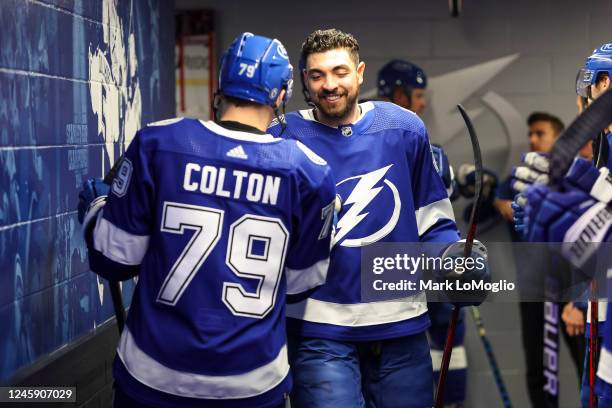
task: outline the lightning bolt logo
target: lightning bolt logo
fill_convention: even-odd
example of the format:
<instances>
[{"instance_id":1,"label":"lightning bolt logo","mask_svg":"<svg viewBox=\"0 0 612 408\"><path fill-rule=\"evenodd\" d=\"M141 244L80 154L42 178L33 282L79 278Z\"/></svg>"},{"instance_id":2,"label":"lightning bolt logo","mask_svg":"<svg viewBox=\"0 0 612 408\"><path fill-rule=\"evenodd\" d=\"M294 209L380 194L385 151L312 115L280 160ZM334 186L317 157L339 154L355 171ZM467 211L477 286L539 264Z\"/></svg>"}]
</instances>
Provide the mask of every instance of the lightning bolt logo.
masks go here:
<instances>
[{"instance_id":1,"label":"lightning bolt logo","mask_svg":"<svg viewBox=\"0 0 612 408\"><path fill-rule=\"evenodd\" d=\"M384 186L375 187L393 165L390 165L363 175L356 176L348 178L338 184L339 185L351 179L359 178L359 181L345 202L344 206L352 204L350 208L342 217L339 221L336 227L336 234L334 240L334 244L338 243L342 239L370 213L368 212L361 213L380 192ZM394 186L385 180L385 183L394 187ZM349 246L358 246L356 245L346 245Z\"/></svg>"}]
</instances>

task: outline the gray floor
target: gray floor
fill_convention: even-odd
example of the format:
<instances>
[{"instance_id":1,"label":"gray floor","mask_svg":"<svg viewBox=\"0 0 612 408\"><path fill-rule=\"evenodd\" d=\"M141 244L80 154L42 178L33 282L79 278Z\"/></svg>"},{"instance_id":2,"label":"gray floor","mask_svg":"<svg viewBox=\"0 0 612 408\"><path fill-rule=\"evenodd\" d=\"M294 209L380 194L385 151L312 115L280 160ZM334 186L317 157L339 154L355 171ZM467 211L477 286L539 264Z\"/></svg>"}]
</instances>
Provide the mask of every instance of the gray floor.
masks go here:
<instances>
[{"instance_id":1,"label":"gray floor","mask_svg":"<svg viewBox=\"0 0 612 408\"><path fill-rule=\"evenodd\" d=\"M519 306L516 302L494 303L485 302L480 308L482 317L510 396L513 407L530 407L525 380L525 358L522 346L520 325ZM482 408L503 407L482 345L471 316L467 312L466 348L469 366L468 379L468 395L465 407L472 408ZM561 340L560 374L560 393L559 406L563 408L575 408L580 407L579 398L579 385L577 375L564 342ZM508 236L504 224L499 225L479 236L480 240L486 243L506 241ZM512 257L507 254L488 254L497 261L513 263ZM513 277L495 275L495 270L491 270L495 280Z\"/></svg>"}]
</instances>

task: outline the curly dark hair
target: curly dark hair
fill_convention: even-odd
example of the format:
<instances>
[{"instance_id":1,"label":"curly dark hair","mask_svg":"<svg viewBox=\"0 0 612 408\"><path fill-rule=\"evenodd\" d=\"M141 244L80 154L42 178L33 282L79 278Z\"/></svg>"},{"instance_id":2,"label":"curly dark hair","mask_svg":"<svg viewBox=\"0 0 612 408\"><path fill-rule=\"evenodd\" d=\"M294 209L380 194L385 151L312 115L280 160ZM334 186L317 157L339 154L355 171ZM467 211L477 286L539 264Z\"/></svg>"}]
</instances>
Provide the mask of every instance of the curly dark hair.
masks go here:
<instances>
[{"instance_id":1,"label":"curly dark hair","mask_svg":"<svg viewBox=\"0 0 612 408\"><path fill-rule=\"evenodd\" d=\"M352 34L343 32L334 28L330 29L322 30L317 30L311 33L305 40L302 45L301 56L301 62L305 65L306 59L310 54L324 52L335 49L342 48L347 49L356 67L359 62L359 44L357 40Z\"/></svg>"}]
</instances>

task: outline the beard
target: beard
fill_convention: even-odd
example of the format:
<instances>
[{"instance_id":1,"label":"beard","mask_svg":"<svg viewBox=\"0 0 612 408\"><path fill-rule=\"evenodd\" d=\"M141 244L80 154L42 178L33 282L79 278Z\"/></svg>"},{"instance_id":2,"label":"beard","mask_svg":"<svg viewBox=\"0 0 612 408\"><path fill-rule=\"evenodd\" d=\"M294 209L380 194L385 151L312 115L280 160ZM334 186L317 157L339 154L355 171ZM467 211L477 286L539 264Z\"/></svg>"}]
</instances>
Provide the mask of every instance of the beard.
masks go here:
<instances>
[{"instance_id":1,"label":"beard","mask_svg":"<svg viewBox=\"0 0 612 408\"><path fill-rule=\"evenodd\" d=\"M353 95L345 89L339 88L333 92L320 92L312 101L317 109L319 115L332 119L338 119L346 117L356 105L359 94L359 89L357 86L357 89ZM325 98L331 95L336 95L340 97L339 101L336 103L329 103Z\"/></svg>"}]
</instances>

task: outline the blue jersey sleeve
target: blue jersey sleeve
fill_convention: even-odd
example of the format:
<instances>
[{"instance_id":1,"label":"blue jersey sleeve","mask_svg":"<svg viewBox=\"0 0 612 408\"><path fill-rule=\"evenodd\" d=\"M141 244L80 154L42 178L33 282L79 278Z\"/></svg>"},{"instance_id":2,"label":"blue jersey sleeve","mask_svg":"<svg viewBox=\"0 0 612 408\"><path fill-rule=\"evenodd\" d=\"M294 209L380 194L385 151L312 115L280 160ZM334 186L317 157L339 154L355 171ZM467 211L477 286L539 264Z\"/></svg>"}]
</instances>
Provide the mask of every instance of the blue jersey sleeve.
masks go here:
<instances>
[{"instance_id":1,"label":"blue jersey sleeve","mask_svg":"<svg viewBox=\"0 0 612 408\"><path fill-rule=\"evenodd\" d=\"M327 163L300 142L296 142L299 148L305 152L304 164L298 169L301 180L299 184L299 197L293 212L293 232L290 246L287 256L285 270L287 285L287 302L294 302L306 297L310 294L313 289L325 283L327 274L332 236L332 227L334 210L335 186L331 170Z\"/></svg>"},{"instance_id":2,"label":"blue jersey sleeve","mask_svg":"<svg viewBox=\"0 0 612 408\"><path fill-rule=\"evenodd\" d=\"M115 178L112 183L107 203L98 215L93 232L89 250L90 266L93 271L109 280L126 280L138 274L140 264L148 248L153 217L152 212L152 206L154 194L154 187L151 173L148 165L149 161L147 152L143 145L143 131L140 131L130 145L121 161Z\"/></svg>"},{"instance_id":3,"label":"blue jersey sleeve","mask_svg":"<svg viewBox=\"0 0 612 408\"><path fill-rule=\"evenodd\" d=\"M417 126L409 132L410 136L407 148L407 152L413 176L412 185L418 230L421 242L453 242L459 239L458 231L454 219L453 209L444 184L434 164L433 155L425 126L419 118Z\"/></svg>"}]
</instances>

